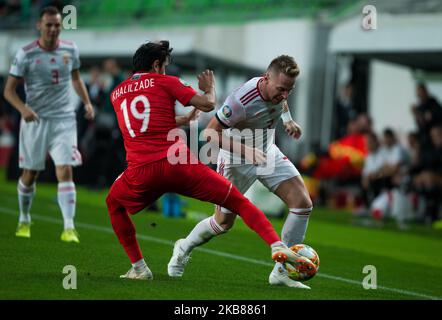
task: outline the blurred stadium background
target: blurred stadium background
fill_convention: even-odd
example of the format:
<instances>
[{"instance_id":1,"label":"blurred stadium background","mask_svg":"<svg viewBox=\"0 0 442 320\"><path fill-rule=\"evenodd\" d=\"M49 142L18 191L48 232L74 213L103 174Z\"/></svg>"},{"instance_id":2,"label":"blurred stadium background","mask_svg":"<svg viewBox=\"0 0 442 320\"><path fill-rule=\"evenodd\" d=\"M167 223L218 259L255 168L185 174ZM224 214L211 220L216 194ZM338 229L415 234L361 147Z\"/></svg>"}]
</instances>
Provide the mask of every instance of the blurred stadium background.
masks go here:
<instances>
[{"instance_id":1,"label":"blurred stadium background","mask_svg":"<svg viewBox=\"0 0 442 320\"><path fill-rule=\"evenodd\" d=\"M431 135L430 128L442 124L442 108L437 101L442 101L442 0L428 0L355 1L349 0L143 0L121 1L116 0L62 1L2 0L0 4L0 88L6 79L11 61L17 49L39 37L35 25L40 8L53 4L61 9L69 4L76 8L76 29L62 30L61 38L75 41L80 49L81 71L97 111L96 121L88 122L78 115L79 146L84 158L84 166L75 170L75 179L86 194L95 189L98 200L125 166L124 150L112 107L107 97L112 88L130 73L132 53L144 41L167 39L173 48L173 62L166 71L197 87L196 74L206 68L214 69L217 81L218 108L233 89L250 78L262 74L270 61L279 54L288 54L294 57L302 72L289 99L292 116L303 128L302 140L294 141L285 135L282 126L277 127L277 144L302 172L319 213L314 213L307 239L321 248L321 241L314 236L315 223L341 223L350 234L362 232L360 228L384 229L404 240L389 249L399 251L408 239L424 239L420 246L424 248L420 260L423 265L429 259L434 277L441 273L442 260L434 256L434 250L442 250L440 229L442 177L441 172L442 132ZM366 134L373 131L383 143L386 128L393 131L404 155L389 183L388 200L361 185L364 161L369 153ZM19 115L2 97L0 101L0 157L2 193L1 208L8 218L16 208L7 199L16 197L13 193L19 172L17 166L17 143ZM211 208L173 195L167 195L150 210L163 212L165 216L197 219L210 214ZM279 200L257 184L248 194L262 209L277 221L287 213ZM373 5L377 13L377 29L365 30L362 26L364 5ZM431 186L424 191L415 180L421 172L430 172L435 178ZM52 162L48 159L46 171L38 181L47 182L48 191L55 180ZM432 298L442 295L440 277L437 284L417 298ZM412 106L431 111L431 120L423 126ZM431 100L419 99L417 84L425 84ZM427 151L440 157L429 164L418 162ZM4 217L12 229L5 230L2 223L2 237L11 238L15 221ZM214 112L199 116L199 128L203 129ZM411 297L398 295L372 296L368 298L398 298ZM416 293L428 289L416 283ZM176 105L178 115L186 111L182 106ZM79 200L79 221L84 214ZM311 296L318 299L342 296ZM384 252L387 259L396 255ZM188 230L194 222L185 222ZM10 251L15 246L10 238ZM18 293L3 297L19 297ZM73 93L72 100L80 106ZM360 246L368 245L361 239ZM105 212L103 204L99 210Z\"/></svg>"}]
</instances>

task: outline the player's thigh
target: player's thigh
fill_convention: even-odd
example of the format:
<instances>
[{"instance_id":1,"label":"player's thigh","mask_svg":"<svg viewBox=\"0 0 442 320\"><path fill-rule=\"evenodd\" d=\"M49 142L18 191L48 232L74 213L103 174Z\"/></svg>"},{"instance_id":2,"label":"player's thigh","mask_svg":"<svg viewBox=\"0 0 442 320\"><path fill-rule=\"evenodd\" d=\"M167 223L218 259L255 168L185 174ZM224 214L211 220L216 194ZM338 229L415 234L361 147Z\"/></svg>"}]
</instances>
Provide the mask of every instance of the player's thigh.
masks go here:
<instances>
[{"instance_id":1,"label":"player's thigh","mask_svg":"<svg viewBox=\"0 0 442 320\"><path fill-rule=\"evenodd\" d=\"M268 167L266 170L257 168L257 172L258 178L267 188L273 192L275 192L280 184L284 181L288 180L292 178L301 175L297 169L294 165L276 146L272 146L270 151L268 153Z\"/></svg>"},{"instance_id":2,"label":"player's thigh","mask_svg":"<svg viewBox=\"0 0 442 320\"><path fill-rule=\"evenodd\" d=\"M199 162L196 164L184 164L168 165L169 167L163 179L169 182L168 191L177 193L203 201L219 204L223 203L229 194L231 187L231 183L204 164Z\"/></svg>"},{"instance_id":3,"label":"player's thigh","mask_svg":"<svg viewBox=\"0 0 442 320\"><path fill-rule=\"evenodd\" d=\"M222 176L228 180L233 183L233 184L243 195L257 179L256 165L255 167L253 164L234 164L228 163L224 157L220 154L218 158L217 165L217 172Z\"/></svg>"},{"instance_id":4,"label":"player's thigh","mask_svg":"<svg viewBox=\"0 0 442 320\"><path fill-rule=\"evenodd\" d=\"M301 176L299 175L281 182L278 186L274 193L279 197L286 203L289 208L309 208L313 206L309 193Z\"/></svg>"},{"instance_id":5,"label":"player's thigh","mask_svg":"<svg viewBox=\"0 0 442 320\"><path fill-rule=\"evenodd\" d=\"M82 164L82 158L77 146L77 126L75 118L71 118L67 119L50 119L49 142L49 152L56 166L68 165L73 166L77 166Z\"/></svg>"},{"instance_id":6,"label":"player's thigh","mask_svg":"<svg viewBox=\"0 0 442 320\"><path fill-rule=\"evenodd\" d=\"M235 186L241 194L247 193L247 191L257 179L256 171L256 167L251 164L245 164L239 165L225 164L221 171L218 166L219 173L221 174ZM221 213L229 214L231 211L225 207L221 207L220 210Z\"/></svg>"},{"instance_id":7,"label":"player's thigh","mask_svg":"<svg viewBox=\"0 0 442 320\"><path fill-rule=\"evenodd\" d=\"M38 121L26 122L22 119L20 124L19 141L19 167L25 169L36 171L41 171L45 169L45 162L48 149L49 125L47 120L41 119Z\"/></svg>"},{"instance_id":8,"label":"player's thigh","mask_svg":"<svg viewBox=\"0 0 442 320\"><path fill-rule=\"evenodd\" d=\"M274 168L272 174L258 175L260 181L270 190L283 200L289 207L302 208L311 206L310 196L302 178L299 172L292 162L275 146Z\"/></svg>"},{"instance_id":9,"label":"player's thigh","mask_svg":"<svg viewBox=\"0 0 442 320\"><path fill-rule=\"evenodd\" d=\"M160 197L165 192L159 184L159 180L157 174L159 170L155 164L137 168L128 168L115 180L110 189L106 201L109 211L121 207L125 208L130 214L134 214L147 207Z\"/></svg>"}]
</instances>

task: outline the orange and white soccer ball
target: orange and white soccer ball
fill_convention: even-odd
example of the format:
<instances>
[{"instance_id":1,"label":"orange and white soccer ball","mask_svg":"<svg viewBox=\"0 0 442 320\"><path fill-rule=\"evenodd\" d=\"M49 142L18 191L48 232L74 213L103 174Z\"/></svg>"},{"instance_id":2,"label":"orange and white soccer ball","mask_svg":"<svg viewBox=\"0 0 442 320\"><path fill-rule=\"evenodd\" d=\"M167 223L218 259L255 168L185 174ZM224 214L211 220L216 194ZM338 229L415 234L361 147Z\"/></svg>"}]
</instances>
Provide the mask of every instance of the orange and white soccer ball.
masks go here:
<instances>
[{"instance_id":1,"label":"orange and white soccer ball","mask_svg":"<svg viewBox=\"0 0 442 320\"><path fill-rule=\"evenodd\" d=\"M290 278L297 281L307 281L315 276L319 268L320 264L320 260L318 255L316 251L311 247L307 245L303 244L298 244L289 248L301 256L298 260L293 263L287 262L285 263L285 267L287 271Z\"/></svg>"}]
</instances>

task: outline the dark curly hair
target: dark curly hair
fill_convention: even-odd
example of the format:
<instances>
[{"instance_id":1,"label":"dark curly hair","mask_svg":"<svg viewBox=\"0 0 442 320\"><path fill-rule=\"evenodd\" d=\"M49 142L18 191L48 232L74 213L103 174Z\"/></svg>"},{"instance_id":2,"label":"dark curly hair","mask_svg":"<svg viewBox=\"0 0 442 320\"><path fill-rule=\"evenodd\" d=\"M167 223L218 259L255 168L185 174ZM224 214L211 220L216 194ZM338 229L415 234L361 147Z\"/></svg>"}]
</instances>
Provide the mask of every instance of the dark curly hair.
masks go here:
<instances>
[{"instance_id":1,"label":"dark curly hair","mask_svg":"<svg viewBox=\"0 0 442 320\"><path fill-rule=\"evenodd\" d=\"M150 71L155 60L159 60L161 66L166 60L166 59L170 59L170 55L173 49L174 48L169 48L169 41L165 40L162 40L158 42L149 42L142 45L138 48L133 57L133 72L146 71Z\"/></svg>"}]
</instances>

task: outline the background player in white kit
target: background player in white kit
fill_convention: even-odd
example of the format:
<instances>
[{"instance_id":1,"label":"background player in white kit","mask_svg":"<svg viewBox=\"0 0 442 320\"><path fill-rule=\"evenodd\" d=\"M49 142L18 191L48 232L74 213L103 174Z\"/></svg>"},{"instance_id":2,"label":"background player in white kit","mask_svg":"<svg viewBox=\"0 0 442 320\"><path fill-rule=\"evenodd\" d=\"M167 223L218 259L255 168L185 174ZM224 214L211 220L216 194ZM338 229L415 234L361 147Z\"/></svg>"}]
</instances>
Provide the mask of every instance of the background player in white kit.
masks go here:
<instances>
[{"instance_id":1,"label":"background player in white kit","mask_svg":"<svg viewBox=\"0 0 442 320\"><path fill-rule=\"evenodd\" d=\"M55 165L58 184L58 201L64 220L64 229L60 239L67 242L79 242L78 235L75 230L74 223L76 200L76 191L73 179L72 166L81 165L81 156L77 148L77 130L75 116L75 104L69 100L71 83L85 106L85 118L94 119L94 112L85 85L81 79L79 70L80 64L78 47L71 41L64 41L59 39L61 28L61 15L56 7L46 7L41 12L37 27L40 33L39 39L19 49L11 66L8 79L4 91L4 96L21 114L22 118L20 127L19 148L19 166L23 171L18 183L18 194L20 214L16 236L30 238L30 210L36 189L35 185L39 171L44 170L46 155L48 151ZM19 98L15 90L21 78L25 80L26 104Z\"/></svg>"},{"instance_id":2,"label":"background player in white kit","mask_svg":"<svg viewBox=\"0 0 442 320\"><path fill-rule=\"evenodd\" d=\"M270 64L264 76L251 79L228 96L225 102L209 123L206 129L206 137L209 129L217 131L218 138L216 142L222 148L221 140L231 138L237 141L242 138L231 129L253 129L247 133L243 130L242 137L244 144L240 154L251 161L244 163L242 157L221 148L218 157L218 172L231 181L244 194L258 178L268 188L283 200L289 208L289 213L283 227L281 240L289 246L303 242L312 208L312 202L304 183L297 169L279 149L274 143L274 129L281 115L283 120L286 132L291 136L297 139L301 136L301 128L291 118L286 100L293 88L299 72L299 68L293 58L285 54L274 59ZM214 215L199 222L185 239L178 240L174 246L173 255L168 265L168 274L173 277L181 277L192 249L208 241L215 236L224 233L233 226L236 215L224 208L217 207ZM299 288L310 288L302 283L289 279L286 271L282 264L277 262L269 277L269 283L273 285L282 285ZM272 170L262 170L256 165L270 158L274 161ZM224 131L224 138L220 135Z\"/></svg>"}]
</instances>

